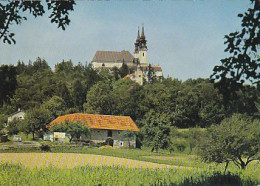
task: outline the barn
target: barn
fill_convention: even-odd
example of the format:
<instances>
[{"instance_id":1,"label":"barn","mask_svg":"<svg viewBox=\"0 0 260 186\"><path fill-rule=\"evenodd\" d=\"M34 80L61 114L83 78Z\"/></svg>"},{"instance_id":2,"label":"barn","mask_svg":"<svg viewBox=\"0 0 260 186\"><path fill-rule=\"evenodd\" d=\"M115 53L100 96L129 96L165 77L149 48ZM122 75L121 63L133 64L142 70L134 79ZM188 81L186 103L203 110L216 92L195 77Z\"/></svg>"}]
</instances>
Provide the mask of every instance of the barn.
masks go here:
<instances>
[{"instance_id":1,"label":"barn","mask_svg":"<svg viewBox=\"0 0 260 186\"><path fill-rule=\"evenodd\" d=\"M128 116L101 115L94 114L74 113L76 114L71 114L60 116L51 122L50 125L52 125L58 123L65 123L65 121L75 122L79 122L85 124L90 130L90 134L88 137L90 140L96 143L105 142L106 138L111 138L115 141L113 141L113 146L118 147L135 148L136 146L136 136L134 135L128 136L124 134L126 134L130 132L138 132L139 130L134 121Z\"/></svg>"}]
</instances>

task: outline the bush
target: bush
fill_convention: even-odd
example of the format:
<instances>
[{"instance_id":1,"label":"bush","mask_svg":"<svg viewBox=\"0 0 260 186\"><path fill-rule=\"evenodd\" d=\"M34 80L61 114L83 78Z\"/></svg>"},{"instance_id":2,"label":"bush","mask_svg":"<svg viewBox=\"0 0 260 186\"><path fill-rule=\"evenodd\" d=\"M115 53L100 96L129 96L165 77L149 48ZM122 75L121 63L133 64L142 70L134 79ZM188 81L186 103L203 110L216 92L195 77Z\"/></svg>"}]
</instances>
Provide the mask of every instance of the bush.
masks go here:
<instances>
[{"instance_id":1,"label":"bush","mask_svg":"<svg viewBox=\"0 0 260 186\"><path fill-rule=\"evenodd\" d=\"M46 145L44 144L40 146L41 151L50 152L51 150L49 145Z\"/></svg>"},{"instance_id":2,"label":"bush","mask_svg":"<svg viewBox=\"0 0 260 186\"><path fill-rule=\"evenodd\" d=\"M170 152L174 151L174 149L176 149L181 152L183 152L186 148L187 145L185 140L181 139L180 139L176 138L178 139L173 139L169 148Z\"/></svg>"},{"instance_id":3,"label":"bush","mask_svg":"<svg viewBox=\"0 0 260 186\"><path fill-rule=\"evenodd\" d=\"M100 149L113 149L113 147L109 145L103 145L105 146L101 146Z\"/></svg>"},{"instance_id":4,"label":"bush","mask_svg":"<svg viewBox=\"0 0 260 186\"><path fill-rule=\"evenodd\" d=\"M111 138L107 138L105 142L107 146L108 145L109 145L113 147L114 140Z\"/></svg>"}]
</instances>

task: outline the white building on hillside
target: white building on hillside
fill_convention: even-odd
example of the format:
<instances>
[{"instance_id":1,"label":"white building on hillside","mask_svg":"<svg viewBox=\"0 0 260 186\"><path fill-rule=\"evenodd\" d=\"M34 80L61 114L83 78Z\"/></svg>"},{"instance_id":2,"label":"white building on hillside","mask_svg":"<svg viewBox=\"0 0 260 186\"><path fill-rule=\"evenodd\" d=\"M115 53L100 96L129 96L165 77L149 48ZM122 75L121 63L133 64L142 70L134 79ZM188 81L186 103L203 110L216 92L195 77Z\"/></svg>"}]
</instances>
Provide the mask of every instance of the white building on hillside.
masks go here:
<instances>
[{"instance_id":1,"label":"white building on hillside","mask_svg":"<svg viewBox=\"0 0 260 186\"><path fill-rule=\"evenodd\" d=\"M153 74L156 78L162 78L163 74L160 65L152 65L148 63L147 42L144 32L144 27L142 27L142 31L141 36L138 28L138 32L137 37L135 44L134 43L135 47L134 54L133 56L129 51L124 51L124 50L120 52L112 51L97 51L91 62L92 66L93 64L94 69L99 69L97 70L104 68L111 69L114 67L120 68L121 67L123 63L128 65L127 66L135 72L132 74L127 75L126 78L129 78L133 80L142 85L144 80L148 82L149 76L149 74Z\"/></svg>"}]
</instances>

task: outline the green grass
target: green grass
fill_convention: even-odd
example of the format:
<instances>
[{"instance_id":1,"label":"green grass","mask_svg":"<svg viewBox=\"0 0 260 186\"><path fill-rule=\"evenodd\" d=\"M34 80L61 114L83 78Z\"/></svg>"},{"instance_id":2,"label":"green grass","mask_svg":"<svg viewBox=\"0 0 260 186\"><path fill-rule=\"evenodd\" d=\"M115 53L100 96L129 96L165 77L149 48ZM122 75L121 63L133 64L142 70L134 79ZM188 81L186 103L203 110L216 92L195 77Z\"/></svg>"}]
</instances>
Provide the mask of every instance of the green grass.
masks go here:
<instances>
[{"instance_id":1,"label":"green grass","mask_svg":"<svg viewBox=\"0 0 260 186\"><path fill-rule=\"evenodd\" d=\"M2 164L0 167L0 184L3 185L70 185L139 185L193 185L201 183L207 183L209 184L216 183L216 180L211 178L223 179L223 175L217 173L213 170L198 170L194 171L190 170L158 169L131 169L116 167L86 167L70 169L59 169L51 167L41 169L37 168L32 169L14 165ZM250 180L251 178L240 176L236 176L242 185L255 185L260 182ZM235 179L233 175L228 175L229 180Z\"/></svg>"}]
</instances>

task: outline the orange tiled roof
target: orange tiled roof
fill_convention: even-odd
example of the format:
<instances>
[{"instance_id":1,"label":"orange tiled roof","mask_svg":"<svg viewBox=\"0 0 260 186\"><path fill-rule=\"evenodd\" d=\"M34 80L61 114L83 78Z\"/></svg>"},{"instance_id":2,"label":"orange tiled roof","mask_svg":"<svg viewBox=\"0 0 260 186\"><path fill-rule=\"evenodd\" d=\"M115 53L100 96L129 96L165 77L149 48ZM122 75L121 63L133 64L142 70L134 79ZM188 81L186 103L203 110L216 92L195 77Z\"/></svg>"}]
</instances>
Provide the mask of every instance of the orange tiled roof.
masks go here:
<instances>
[{"instance_id":1,"label":"orange tiled roof","mask_svg":"<svg viewBox=\"0 0 260 186\"><path fill-rule=\"evenodd\" d=\"M138 127L136 125L132 119L128 116L118 116L106 115L86 114L80 113L76 113L74 114L70 114L62 116L60 116L51 122L49 125L50 126L56 123L63 123L67 120L73 122L80 122L84 123L91 129L103 129L118 130L135 131L139 131Z\"/></svg>"}]
</instances>

